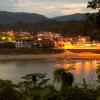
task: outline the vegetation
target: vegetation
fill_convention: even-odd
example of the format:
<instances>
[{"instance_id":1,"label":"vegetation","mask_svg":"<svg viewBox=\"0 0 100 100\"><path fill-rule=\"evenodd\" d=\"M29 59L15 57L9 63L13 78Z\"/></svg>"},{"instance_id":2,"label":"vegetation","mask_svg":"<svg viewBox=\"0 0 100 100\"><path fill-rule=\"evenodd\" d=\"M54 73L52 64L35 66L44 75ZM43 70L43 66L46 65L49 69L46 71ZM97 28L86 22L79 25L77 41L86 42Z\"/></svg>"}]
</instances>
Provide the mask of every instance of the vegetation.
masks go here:
<instances>
[{"instance_id":1,"label":"vegetation","mask_svg":"<svg viewBox=\"0 0 100 100\"><path fill-rule=\"evenodd\" d=\"M74 69L71 67L70 68L65 70L64 68L57 69L53 72L54 76L54 80L53 85L49 84L48 81L50 80L47 76L47 74L45 74L35 73L26 75L23 77L23 81L18 84L13 84L11 81L7 80L0 80L0 100L100 100L100 66L98 66L96 70L97 75L98 79L98 86L92 86L91 84L91 87L87 85L84 79L83 80L83 86L81 86L73 85L74 80L74 76L73 75L70 71L70 69ZM100 40L100 34L99 36L100 28L99 30L100 20L100 0L93 0L88 2L88 7L95 9L99 9L99 12L94 14L88 14L86 15L86 19L82 21L74 21L64 22L50 21L46 21L43 23L34 24L30 24L22 23L22 22L10 25L0 25L0 31L5 31L10 30L19 31L20 33L20 30L27 31L33 34L39 31L49 31L58 33L62 33L65 36L79 36L77 35L91 36L93 39ZM37 51L37 53L40 53L44 51L47 52L47 53L52 51L50 49L46 49L46 51L42 48L39 51L38 48L30 48L32 49L26 48L21 48L15 49L13 44L12 43L9 47L9 43L6 44L0 45L1 48L0 51L1 54L19 54L17 53L24 54L28 53L32 54ZM56 89L54 85L55 81L56 83L56 84L60 82L61 83L61 87L60 89ZM49 48L49 47L47 47L49 43L51 43L50 47L51 47L54 45L49 41L50 42L46 41L45 44L43 40L44 47ZM53 53L55 52L54 50Z\"/></svg>"},{"instance_id":2,"label":"vegetation","mask_svg":"<svg viewBox=\"0 0 100 100\"><path fill-rule=\"evenodd\" d=\"M49 39L44 39L43 41L42 39L42 44L43 48L47 49L48 48L54 48L55 44L54 41L53 41Z\"/></svg>"},{"instance_id":3,"label":"vegetation","mask_svg":"<svg viewBox=\"0 0 100 100\"><path fill-rule=\"evenodd\" d=\"M31 46L30 44L30 47L25 46L27 47L21 47L17 48L15 45L15 43L9 42L0 43L0 54L10 55L23 54L52 54L61 53L65 51L63 50L54 49L54 44L55 46L54 41L52 41L48 39L45 39L41 41L41 47L39 43L35 46Z\"/></svg>"},{"instance_id":4,"label":"vegetation","mask_svg":"<svg viewBox=\"0 0 100 100\"><path fill-rule=\"evenodd\" d=\"M70 70L70 68L67 69L65 70L64 68L61 68L54 71L54 83L56 80L57 82L61 82L61 87L63 88L63 86L72 86L72 84L74 80L74 78L72 73L68 72ZM71 69L72 69L72 68Z\"/></svg>"},{"instance_id":5,"label":"vegetation","mask_svg":"<svg viewBox=\"0 0 100 100\"><path fill-rule=\"evenodd\" d=\"M6 49L2 48L4 49L0 48L0 55L4 54L5 55L14 55L27 54L31 55L32 54L55 54L64 52L64 50L51 49L39 48L36 47L32 48L16 48L10 49L12 48L8 49Z\"/></svg>"},{"instance_id":6,"label":"vegetation","mask_svg":"<svg viewBox=\"0 0 100 100\"><path fill-rule=\"evenodd\" d=\"M93 0L88 2L88 7L94 9L100 9L100 0Z\"/></svg>"},{"instance_id":7,"label":"vegetation","mask_svg":"<svg viewBox=\"0 0 100 100\"><path fill-rule=\"evenodd\" d=\"M39 23L24 23L21 21L11 24L2 24L0 25L0 29L1 33L3 31L7 31L12 30L16 32L19 32L24 31L29 32L33 35L37 34L38 32L45 31L49 31L57 33L61 33L64 36L75 36L73 37L81 35L85 36L89 36L93 39L96 40L100 40L100 36L99 32L100 34L100 0L92 0L88 2L88 8L97 9L99 10L97 13L93 13L91 14L89 13L85 15L87 16L84 16L84 19L79 21L66 21L62 22L54 20L44 20L43 22Z\"/></svg>"},{"instance_id":8,"label":"vegetation","mask_svg":"<svg viewBox=\"0 0 100 100\"><path fill-rule=\"evenodd\" d=\"M100 20L100 15L98 12L98 16L94 14L87 14L82 21L68 21L62 22L51 20L44 21L43 23L30 24L24 23L19 23L4 25L0 25L0 31L5 31L14 30L16 32L24 31L29 32L33 35L35 35L39 32L43 31L59 33L64 36L73 36L73 37L81 35L86 36L91 36L91 38L95 40L99 40L100 38L99 39L100 35L99 37L100 27L99 29L100 24L98 23L100 23L99 18ZM95 20L95 16L97 16L96 19L98 20Z\"/></svg>"},{"instance_id":9,"label":"vegetation","mask_svg":"<svg viewBox=\"0 0 100 100\"><path fill-rule=\"evenodd\" d=\"M19 91L16 90L16 86L14 84L13 85L11 81L7 80L0 80L0 100L19 100L20 99L20 95Z\"/></svg>"},{"instance_id":10,"label":"vegetation","mask_svg":"<svg viewBox=\"0 0 100 100\"><path fill-rule=\"evenodd\" d=\"M25 79L17 85L13 84L12 83L11 81L7 80L0 80L0 100L100 100L100 87L99 85L94 87L94 86L90 88L87 84L85 84L87 88L83 87L85 86L80 86L72 85L74 78L72 73L68 72L70 68L69 68L66 70L62 68L63 69L56 69L53 74L54 74L54 81L55 79L60 80L56 82L61 82L61 87L63 87L64 88L56 89L54 85L50 85L49 82L48 84L49 78L47 78L47 74L45 74L35 73L26 75L23 77L21 78ZM57 83L56 84L57 86Z\"/></svg>"},{"instance_id":11,"label":"vegetation","mask_svg":"<svg viewBox=\"0 0 100 100\"><path fill-rule=\"evenodd\" d=\"M100 33L99 35L100 31L100 0L92 0L88 2L88 6L87 7L92 9L96 9L99 11L96 13L88 14L88 22L91 22L91 25L90 23L91 27L92 34L89 35L96 38L95 39L98 39L100 37ZM90 27L90 26L89 26L89 27ZM97 37L98 37L98 38L97 38ZM100 40L100 39L99 39L99 40Z\"/></svg>"},{"instance_id":12,"label":"vegetation","mask_svg":"<svg viewBox=\"0 0 100 100\"><path fill-rule=\"evenodd\" d=\"M100 65L98 66L97 67L96 71L98 79L100 82Z\"/></svg>"}]
</instances>

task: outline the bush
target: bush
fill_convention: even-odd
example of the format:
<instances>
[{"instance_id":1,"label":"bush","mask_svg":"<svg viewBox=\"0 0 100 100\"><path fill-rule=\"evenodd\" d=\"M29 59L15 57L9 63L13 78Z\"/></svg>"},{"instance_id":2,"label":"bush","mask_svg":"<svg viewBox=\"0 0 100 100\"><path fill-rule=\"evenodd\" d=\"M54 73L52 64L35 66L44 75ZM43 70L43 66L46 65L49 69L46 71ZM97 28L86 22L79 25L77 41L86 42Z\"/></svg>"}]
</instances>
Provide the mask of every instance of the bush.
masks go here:
<instances>
[{"instance_id":1,"label":"bush","mask_svg":"<svg viewBox=\"0 0 100 100\"><path fill-rule=\"evenodd\" d=\"M66 87L62 90L61 90L60 94L62 99L60 100L96 100L96 95L93 93L87 90L82 89L84 88L74 87Z\"/></svg>"},{"instance_id":2,"label":"bush","mask_svg":"<svg viewBox=\"0 0 100 100\"><path fill-rule=\"evenodd\" d=\"M14 86L11 81L7 80L0 80L0 100L19 100L20 98L19 92L15 90Z\"/></svg>"},{"instance_id":3,"label":"bush","mask_svg":"<svg viewBox=\"0 0 100 100\"><path fill-rule=\"evenodd\" d=\"M49 39L44 39L43 41L42 39L42 44L43 48L53 48L55 44L54 41L53 41Z\"/></svg>"},{"instance_id":4,"label":"bush","mask_svg":"<svg viewBox=\"0 0 100 100\"><path fill-rule=\"evenodd\" d=\"M11 42L7 42L0 44L0 48L7 49L14 49L15 48L15 44Z\"/></svg>"}]
</instances>

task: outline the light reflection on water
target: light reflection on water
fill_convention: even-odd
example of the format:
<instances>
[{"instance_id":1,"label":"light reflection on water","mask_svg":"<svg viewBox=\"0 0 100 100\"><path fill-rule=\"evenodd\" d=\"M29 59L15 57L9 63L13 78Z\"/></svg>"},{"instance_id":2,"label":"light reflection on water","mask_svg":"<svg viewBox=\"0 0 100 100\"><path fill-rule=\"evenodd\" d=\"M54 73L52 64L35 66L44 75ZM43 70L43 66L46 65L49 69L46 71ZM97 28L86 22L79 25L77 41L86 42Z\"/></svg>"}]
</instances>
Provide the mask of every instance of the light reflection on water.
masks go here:
<instances>
[{"instance_id":1,"label":"light reflection on water","mask_svg":"<svg viewBox=\"0 0 100 100\"><path fill-rule=\"evenodd\" d=\"M82 83L83 81L82 82L83 78L85 79L87 83L91 83L97 80L96 74L95 71L97 66L99 65L100 61L98 60L75 60L74 63L73 63L74 70L70 71L74 74L75 79L75 83ZM72 65L72 64L66 63L56 63L55 66L55 68L63 68L67 69L68 67Z\"/></svg>"},{"instance_id":2,"label":"light reflection on water","mask_svg":"<svg viewBox=\"0 0 100 100\"><path fill-rule=\"evenodd\" d=\"M49 78L51 79L50 83L51 82L53 81L53 77L52 73L55 69L56 68L62 67L66 69L69 66L73 64L74 66L75 70L72 71L73 75L74 74L76 84L77 83L82 83L82 79L85 78L85 80L89 83L90 83L96 80L96 75L95 70L97 65L100 64L100 60L72 60L70 61L72 64L68 63L70 62L65 60L59 61L41 61L25 60L19 60L15 61L0 61L0 78L3 79L8 79L14 81L12 82L17 82L21 81L21 78L20 77L26 74L33 73L38 73L36 72L43 73L47 73Z\"/></svg>"}]
</instances>

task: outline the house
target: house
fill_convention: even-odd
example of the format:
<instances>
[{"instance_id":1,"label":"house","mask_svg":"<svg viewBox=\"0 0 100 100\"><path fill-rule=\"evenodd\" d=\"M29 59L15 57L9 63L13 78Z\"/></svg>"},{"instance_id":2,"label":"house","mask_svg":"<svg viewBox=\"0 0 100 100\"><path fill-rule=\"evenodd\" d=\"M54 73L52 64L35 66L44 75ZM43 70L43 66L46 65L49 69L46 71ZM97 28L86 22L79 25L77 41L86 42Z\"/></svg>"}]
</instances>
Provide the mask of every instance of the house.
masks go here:
<instances>
[{"instance_id":1,"label":"house","mask_svg":"<svg viewBox=\"0 0 100 100\"><path fill-rule=\"evenodd\" d=\"M16 47L17 48L22 48L23 46L23 40L19 39L18 40L17 39L15 43Z\"/></svg>"},{"instance_id":2,"label":"house","mask_svg":"<svg viewBox=\"0 0 100 100\"><path fill-rule=\"evenodd\" d=\"M16 43L16 47L19 48L26 47L30 48L37 45L37 41L34 39L27 40L23 39L17 39L15 45Z\"/></svg>"}]
</instances>

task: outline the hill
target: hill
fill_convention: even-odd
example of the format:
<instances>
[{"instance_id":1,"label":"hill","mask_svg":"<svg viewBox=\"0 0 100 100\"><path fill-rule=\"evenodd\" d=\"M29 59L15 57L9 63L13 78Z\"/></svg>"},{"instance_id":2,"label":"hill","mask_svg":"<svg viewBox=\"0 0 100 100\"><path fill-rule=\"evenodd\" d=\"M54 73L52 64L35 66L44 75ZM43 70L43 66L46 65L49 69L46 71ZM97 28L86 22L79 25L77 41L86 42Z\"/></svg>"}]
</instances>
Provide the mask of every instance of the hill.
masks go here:
<instances>
[{"instance_id":1,"label":"hill","mask_svg":"<svg viewBox=\"0 0 100 100\"><path fill-rule=\"evenodd\" d=\"M40 23L48 19L48 18L42 15L34 13L30 13L16 12L15 13L13 12L0 11L0 24L8 24L20 22L20 21L24 23Z\"/></svg>"},{"instance_id":2,"label":"hill","mask_svg":"<svg viewBox=\"0 0 100 100\"><path fill-rule=\"evenodd\" d=\"M76 13L76 14L62 16L58 16L53 18L48 18L43 15L38 14L34 13L30 13L18 12L14 12L0 11L0 24L9 24L21 22L26 23L34 23L32 24L36 23L40 23L45 21L50 20L63 21L61 22L68 21L78 21L83 19L85 14Z\"/></svg>"},{"instance_id":3,"label":"hill","mask_svg":"<svg viewBox=\"0 0 100 100\"><path fill-rule=\"evenodd\" d=\"M55 17L50 19L52 19L58 21L68 21L73 20L71 21L75 20L73 21L79 21L83 19L85 15L86 14L75 13L77 14L68 15Z\"/></svg>"}]
</instances>

